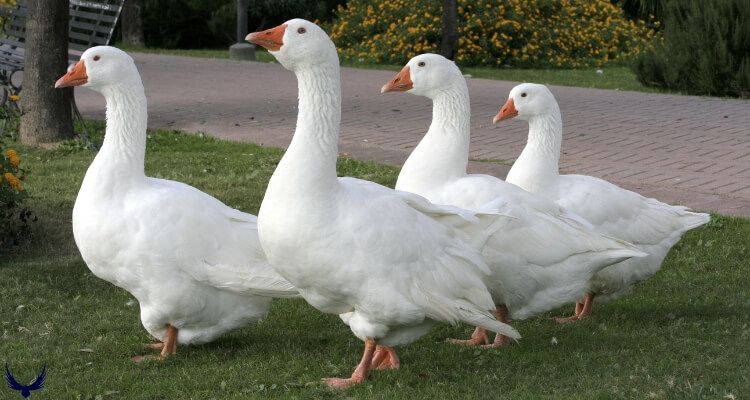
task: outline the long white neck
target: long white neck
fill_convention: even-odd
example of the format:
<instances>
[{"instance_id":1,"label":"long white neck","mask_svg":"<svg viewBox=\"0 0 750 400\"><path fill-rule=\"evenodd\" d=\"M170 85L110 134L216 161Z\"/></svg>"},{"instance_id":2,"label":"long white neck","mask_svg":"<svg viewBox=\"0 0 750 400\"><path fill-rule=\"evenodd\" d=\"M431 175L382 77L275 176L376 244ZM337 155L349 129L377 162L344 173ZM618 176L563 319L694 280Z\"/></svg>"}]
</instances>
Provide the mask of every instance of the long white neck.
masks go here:
<instances>
[{"instance_id":1,"label":"long white neck","mask_svg":"<svg viewBox=\"0 0 750 400\"><path fill-rule=\"evenodd\" d=\"M105 88L102 92L106 101L106 126L104 142L93 164L99 169L113 171L123 176L140 177L145 176L144 169L147 128L147 102L143 86L139 79L136 83L132 81L128 84Z\"/></svg>"},{"instance_id":2,"label":"long white neck","mask_svg":"<svg viewBox=\"0 0 750 400\"><path fill-rule=\"evenodd\" d=\"M556 182L559 176L559 158L561 149L562 133L562 121L559 109L556 104L554 107L549 108L549 112L528 118L529 128L528 141L526 146L507 175L506 181L514 184L532 192L540 192Z\"/></svg>"},{"instance_id":3,"label":"long white neck","mask_svg":"<svg viewBox=\"0 0 750 400\"><path fill-rule=\"evenodd\" d=\"M299 94L299 106L296 130L290 145L278 166L269 184L269 192L279 189L286 193L297 190L301 193L324 193L337 185L336 163L338 155L338 142L341 111L340 74L338 63L321 64L296 71Z\"/></svg>"},{"instance_id":4,"label":"long white neck","mask_svg":"<svg viewBox=\"0 0 750 400\"><path fill-rule=\"evenodd\" d=\"M470 139L470 103L466 83L462 80L448 89L440 91L433 99L432 121L428 131L406 161L398 177L396 189L408 191L424 195L428 191L440 185L465 176L468 159Z\"/></svg>"}]
</instances>

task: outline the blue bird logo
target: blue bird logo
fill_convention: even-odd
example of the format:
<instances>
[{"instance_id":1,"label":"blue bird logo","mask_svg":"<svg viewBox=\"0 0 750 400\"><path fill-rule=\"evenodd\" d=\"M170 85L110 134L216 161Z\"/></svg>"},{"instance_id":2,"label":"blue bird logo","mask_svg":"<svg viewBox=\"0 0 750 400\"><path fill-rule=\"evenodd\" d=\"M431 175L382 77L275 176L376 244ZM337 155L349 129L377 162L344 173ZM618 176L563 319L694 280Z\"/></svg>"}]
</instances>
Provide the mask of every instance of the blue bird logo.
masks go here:
<instances>
[{"instance_id":1,"label":"blue bird logo","mask_svg":"<svg viewBox=\"0 0 750 400\"><path fill-rule=\"evenodd\" d=\"M19 384L14 378L10 371L9 372L7 361L5 368L6 374L7 384L10 389L16 390L21 392L21 394L24 398L28 398L30 395L32 390L37 390L43 388L46 375L46 361L40 375L36 379L33 383L27 386Z\"/></svg>"}]
</instances>

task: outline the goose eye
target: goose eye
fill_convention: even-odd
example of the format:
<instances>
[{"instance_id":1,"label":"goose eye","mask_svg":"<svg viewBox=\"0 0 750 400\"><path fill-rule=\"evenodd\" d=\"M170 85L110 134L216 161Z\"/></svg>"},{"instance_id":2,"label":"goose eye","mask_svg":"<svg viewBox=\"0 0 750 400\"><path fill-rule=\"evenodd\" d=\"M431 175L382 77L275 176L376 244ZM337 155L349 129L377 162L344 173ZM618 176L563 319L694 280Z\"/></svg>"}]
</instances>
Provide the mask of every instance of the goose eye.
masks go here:
<instances>
[{"instance_id":1,"label":"goose eye","mask_svg":"<svg viewBox=\"0 0 750 400\"><path fill-rule=\"evenodd\" d=\"M306 33L306 29L303 27L299 27L301 28L298 28L297 32L300 34L302 34Z\"/></svg>"},{"instance_id":2,"label":"goose eye","mask_svg":"<svg viewBox=\"0 0 750 400\"><path fill-rule=\"evenodd\" d=\"M425 66L425 62L422 61L418 63L419 68L420 67L424 67Z\"/></svg>"},{"instance_id":3,"label":"goose eye","mask_svg":"<svg viewBox=\"0 0 750 400\"><path fill-rule=\"evenodd\" d=\"M521 97L527 97L527 92L526 94L525 92L521 94Z\"/></svg>"},{"instance_id":4,"label":"goose eye","mask_svg":"<svg viewBox=\"0 0 750 400\"><path fill-rule=\"evenodd\" d=\"M100 60L100 56L99 55L95 55L93 58L94 61L98 61Z\"/></svg>"}]
</instances>

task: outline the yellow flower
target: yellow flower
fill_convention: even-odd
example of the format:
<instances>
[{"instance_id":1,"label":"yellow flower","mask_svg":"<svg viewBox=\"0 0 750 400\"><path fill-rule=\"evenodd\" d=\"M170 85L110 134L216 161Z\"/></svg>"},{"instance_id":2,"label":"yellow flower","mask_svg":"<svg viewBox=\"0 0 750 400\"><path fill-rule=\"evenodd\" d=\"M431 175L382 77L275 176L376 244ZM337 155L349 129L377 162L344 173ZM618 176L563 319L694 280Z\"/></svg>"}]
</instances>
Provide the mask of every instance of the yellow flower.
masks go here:
<instances>
[{"instance_id":1,"label":"yellow flower","mask_svg":"<svg viewBox=\"0 0 750 400\"><path fill-rule=\"evenodd\" d=\"M22 188L20 184L20 180L17 178L12 174L8 172L4 174L6 180L8 181L9 185L17 190L22 190Z\"/></svg>"},{"instance_id":2,"label":"yellow flower","mask_svg":"<svg viewBox=\"0 0 750 400\"><path fill-rule=\"evenodd\" d=\"M9 159L10 162L16 171L18 171L20 160L17 155L16 151L11 149L7 151L7 155Z\"/></svg>"},{"instance_id":3,"label":"yellow flower","mask_svg":"<svg viewBox=\"0 0 750 400\"><path fill-rule=\"evenodd\" d=\"M17 95L10 95L9 98L9 100L16 102L20 100L20 97Z\"/></svg>"}]
</instances>

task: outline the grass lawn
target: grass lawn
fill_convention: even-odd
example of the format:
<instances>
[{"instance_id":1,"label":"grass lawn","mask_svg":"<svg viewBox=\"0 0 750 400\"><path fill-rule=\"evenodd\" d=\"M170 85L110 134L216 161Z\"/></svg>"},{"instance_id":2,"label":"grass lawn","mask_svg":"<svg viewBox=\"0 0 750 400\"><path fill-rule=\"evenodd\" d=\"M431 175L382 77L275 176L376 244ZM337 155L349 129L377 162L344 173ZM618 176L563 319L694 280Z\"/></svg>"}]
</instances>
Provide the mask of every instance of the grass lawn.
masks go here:
<instances>
[{"instance_id":1,"label":"grass lawn","mask_svg":"<svg viewBox=\"0 0 750 400\"><path fill-rule=\"evenodd\" d=\"M538 83L552 85L647 92L657 92L657 89L646 87L639 83L631 70L623 65L614 67L571 69L522 69L508 68L474 67L460 68L464 73L476 78ZM117 46L128 52L140 52L210 58L229 59L229 49L212 49L178 50L139 48L118 45ZM349 63L343 62L343 66L350 67L399 71L404 65L382 65L366 63ZM263 62L277 62L265 49L256 48L256 60Z\"/></svg>"},{"instance_id":2,"label":"grass lawn","mask_svg":"<svg viewBox=\"0 0 750 400\"><path fill-rule=\"evenodd\" d=\"M94 154L70 142L56 149L18 148L22 163L30 172L24 185L32 196L27 203L38 217L30 243L0 256L0 353L17 379L24 385L37 376L46 361L48 375L43 389L32 393L32 399L206 399L265 398L317 399L372 398L448 399L463 398L491 399L596 398L604 399L737 398L750 392L750 304L747 289L750 284L749 248L750 220L713 215L712 223L687 234L669 255L660 273L617 302L595 307L593 317L578 323L559 325L550 318L570 315L573 305L531 320L511 323L525 336L519 343L506 348L485 350L466 348L444 343L444 338L470 336L472 326L441 326L413 344L398 349L403 367L397 371L375 371L367 383L340 392L309 383L324 377L349 376L362 355L363 345L336 316L321 314L301 300L276 300L267 319L226 335L207 345L181 347L176 355L162 362L131 363L130 357L148 352L141 345L152 341L140 324L138 305L128 293L92 275L81 260L72 238L70 218L78 187ZM268 179L283 151L168 131L151 131L146 158L146 174L189 183L244 211L256 214ZM358 176L393 186L398 169L344 158L339 163L340 174ZM21 398L6 387L0 387L0 399Z\"/></svg>"}]
</instances>

